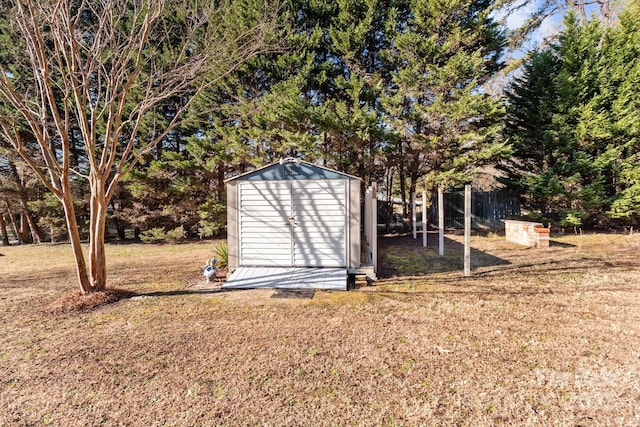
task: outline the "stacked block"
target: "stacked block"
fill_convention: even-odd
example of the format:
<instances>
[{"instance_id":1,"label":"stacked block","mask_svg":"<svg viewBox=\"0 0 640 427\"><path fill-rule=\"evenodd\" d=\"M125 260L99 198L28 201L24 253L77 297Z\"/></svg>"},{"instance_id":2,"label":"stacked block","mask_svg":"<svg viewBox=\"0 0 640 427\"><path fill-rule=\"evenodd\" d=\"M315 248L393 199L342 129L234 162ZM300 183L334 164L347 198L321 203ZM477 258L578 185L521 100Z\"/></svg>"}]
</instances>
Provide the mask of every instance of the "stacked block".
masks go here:
<instances>
[{"instance_id":1,"label":"stacked block","mask_svg":"<svg viewBox=\"0 0 640 427\"><path fill-rule=\"evenodd\" d=\"M505 235L507 241L531 247L542 248L549 247L549 239L550 229L543 226L543 224L534 222L513 220L505 220Z\"/></svg>"}]
</instances>

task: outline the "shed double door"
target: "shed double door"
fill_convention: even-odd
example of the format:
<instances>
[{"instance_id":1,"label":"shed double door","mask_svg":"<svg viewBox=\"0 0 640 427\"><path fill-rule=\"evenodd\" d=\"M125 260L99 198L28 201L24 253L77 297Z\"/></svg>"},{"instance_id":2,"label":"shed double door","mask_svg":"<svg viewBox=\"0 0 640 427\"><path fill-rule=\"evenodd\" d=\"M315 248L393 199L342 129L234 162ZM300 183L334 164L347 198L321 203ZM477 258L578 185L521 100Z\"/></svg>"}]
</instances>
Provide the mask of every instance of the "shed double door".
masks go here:
<instances>
[{"instance_id":1,"label":"shed double door","mask_svg":"<svg viewBox=\"0 0 640 427\"><path fill-rule=\"evenodd\" d=\"M288 181L247 181L239 183L239 202L240 266L317 267L347 267L346 245L347 227L346 205L347 195L347 180L290 180Z\"/></svg>"}]
</instances>

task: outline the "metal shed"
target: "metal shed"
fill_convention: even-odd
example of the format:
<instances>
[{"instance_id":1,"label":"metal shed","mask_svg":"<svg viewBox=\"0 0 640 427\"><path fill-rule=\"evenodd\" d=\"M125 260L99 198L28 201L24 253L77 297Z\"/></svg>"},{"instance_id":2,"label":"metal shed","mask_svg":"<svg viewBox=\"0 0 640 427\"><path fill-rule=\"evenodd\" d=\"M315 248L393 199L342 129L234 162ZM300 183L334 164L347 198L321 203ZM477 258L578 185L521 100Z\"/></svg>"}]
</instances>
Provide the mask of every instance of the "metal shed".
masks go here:
<instances>
[{"instance_id":1,"label":"metal shed","mask_svg":"<svg viewBox=\"0 0 640 427\"><path fill-rule=\"evenodd\" d=\"M223 287L228 288L252 288L256 287L346 289L348 270L360 267L361 248L360 237L360 178L296 159L285 159L279 162L227 180L227 228L230 275Z\"/></svg>"}]
</instances>

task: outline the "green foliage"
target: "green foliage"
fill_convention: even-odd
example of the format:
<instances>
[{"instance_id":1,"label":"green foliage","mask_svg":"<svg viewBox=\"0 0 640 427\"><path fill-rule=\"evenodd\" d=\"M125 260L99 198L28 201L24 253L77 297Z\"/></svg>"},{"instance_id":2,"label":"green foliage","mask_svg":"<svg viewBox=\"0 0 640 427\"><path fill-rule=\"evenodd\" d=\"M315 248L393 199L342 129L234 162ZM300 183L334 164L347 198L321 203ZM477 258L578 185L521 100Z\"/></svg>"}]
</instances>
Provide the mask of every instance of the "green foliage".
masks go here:
<instances>
[{"instance_id":1,"label":"green foliage","mask_svg":"<svg viewBox=\"0 0 640 427\"><path fill-rule=\"evenodd\" d=\"M220 269L226 269L228 266L228 246L224 243L219 243L214 249L214 254L217 261L216 266Z\"/></svg>"},{"instance_id":2,"label":"green foliage","mask_svg":"<svg viewBox=\"0 0 640 427\"><path fill-rule=\"evenodd\" d=\"M290 2L290 8L297 24L283 42L291 49L286 53L264 55L245 65L224 84L208 92L198 107L204 109L211 100L222 106L198 124L202 132L189 150L213 165L225 162L228 171L242 171L249 165L260 166L285 156L298 156L312 161L320 159L328 166L372 180L381 180L388 168L377 160L383 158L399 167L414 183L424 175L440 176L446 172L448 180L466 181L474 169L509 154L508 146L497 142L499 121L504 112L500 102L486 95L479 89L501 66L498 61L505 38L490 17L494 2L487 0L468 2L343 0L334 3L314 2Z\"/></svg>"},{"instance_id":3,"label":"green foliage","mask_svg":"<svg viewBox=\"0 0 640 427\"><path fill-rule=\"evenodd\" d=\"M204 196L197 176L198 170L194 169L192 160L183 153L175 151L176 148L160 146L158 158L150 160L144 169L134 170L124 179L126 194L121 194L121 198L129 199L122 209L124 219L143 230L154 228L173 229L179 226L183 228L193 235L200 219L197 212L198 206Z\"/></svg>"},{"instance_id":4,"label":"green foliage","mask_svg":"<svg viewBox=\"0 0 640 427\"><path fill-rule=\"evenodd\" d=\"M180 241L184 239L186 235L184 228L179 226L171 230L165 231L165 229L159 227L157 228L153 228L142 233L141 232L140 238L143 242L148 243L175 243Z\"/></svg>"},{"instance_id":5,"label":"green foliage","mask_svg":"<svg viewBox=\"0 0 640 427\"><path fill-rule=\"evenodd\" d=\"M200 217L200 220L198 224L198 234L201 238L217 236L226 228L226 202L209 201L202 204L198 207L198 213Z\"/></svg>"},{"instance_id":6,"label":"green foliage","mask_svg":"<svg viewBox=\"0 0 640 427\"><path fill-rule=\"evenodd\" d=\"M381 101L388 121L396 136L400 150L398 158L406 167L414 188L418 179L425 175L429 185L442 184L453 186L469 182L473 173L482 166L494 162L510 153L509 146L498 141L501 117L505 114L501 103L478 89L501 68L499 59L504 41L504 35L490 17L493 6L492 1L456 2L444 2L437 0L424 0L411 3L405 14L397 14L387 25L394 41L384 53L390 64L391 85L387 88Z\"/></svg>"},{"instance_id":7,"label":"green foliage","mask_svg":"<svg viewBox=\"0 0 640 427\"><path fill-rule=\"evenodd\" d=\"M561 227L581 227L585 218L587 217L587 213L583 211L577 210L567 210L569 211L564 211L559 214L561 218L558 224Z\"/></svg>"},{"instance_id":8,"label":"green foliage","mask_svg":"<svg viewBox=\"0 0 640 427\"><path fill-rule=\"evenodd\" d=\"M531 53L524 64L522 76L515 79L507 95L508 106L505 134L513 144L514 154L511 160L503 163L502 168L507 173L503 181L509 188L525 194L526 207L557 216L567 226L597 219L602 212L607 212L611 218L640 218L635 202L638 191L635 187L640 176L637 155L640 151L638 117L640 102L640 67L637 60L640 53L637 41L640 36L640 16L634 12L637 5L621 15L620 27L606 27L596 18L582 25L572 13L565 20L565 29L560 35L557 42L544 51Z\"/></svg>"},{"instance_id":9,"label":"green foliage","mask_svg":"<svg viewBox=\"0 0 640 427\"><path fill-rule=\"evenodd\" d=\"M67 228L62 207L57 199L51 193L44 193L40 199L33 201L29 204L32 210L37 213L39 226L48 234L51 241L59 241L67 239ZM86 228L82 234L86 237Z\"/></svg>"}]
</instances>

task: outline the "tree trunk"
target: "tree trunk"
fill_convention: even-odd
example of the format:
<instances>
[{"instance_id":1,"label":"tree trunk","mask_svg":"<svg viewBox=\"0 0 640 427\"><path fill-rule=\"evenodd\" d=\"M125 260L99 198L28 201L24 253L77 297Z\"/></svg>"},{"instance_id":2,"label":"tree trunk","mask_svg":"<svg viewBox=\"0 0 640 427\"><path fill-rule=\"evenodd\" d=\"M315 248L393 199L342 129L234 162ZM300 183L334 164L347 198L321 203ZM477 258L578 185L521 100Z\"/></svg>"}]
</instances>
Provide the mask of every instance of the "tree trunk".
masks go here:
<instances>
[{"instance_id":1,"label":"tree trunk","mask_svg":"<svg viewBox=\"0 0 640 427\"><path fill-rule=\"evenodd\" d=\"M73 167L78 167L80 162L80 156L77 143L76 133L76 129L71 129L69 133L69 137L70 139L69 143L70 155L71 153L70 159L72 163Z\"/></svg>"},{"instance_id":2,"label":"tree trunk","mask_svg":"<svg viewBox=\"0 0 640 427\"><path fill-rule=\"evenodd\" d=\"M226 185L224 181L225 179L225 166L224 162L218 162L217 169L217 180L216 187L217 197L217 201L220 202L225 200Z\"/></svg>"},{"instance_id":3,"label":"tree trunk","mask_svg":"<svg viewBox=\"0 0 640 427\"><path fill-rule=\"evenodd\" d=\"M32 240L30 238L29 228L28 221L24 212L22 210L20 213L20 229L19 231L21 235L21 240L25 243L32 243Z\"/></svg>"},{"instance_id":4,"label":"tree trunk","mask_svg":"<svg viewBox=\"0 0 640 427\"><path fill-rule=\"evenodd\" d=\"M23 192L21 196L21 205L23 212L23 218L26 218L27 223L29 227L31 234L33 243L40 244L43 240L43 236L28 207L26 197Z\"/></svg>"},{"instance_id":5,"label":"tree trunk","mask_svg":"<svg viewBox=\"0 0 640 427\"><path fill-rule=\"evenodd\" d=\"M410 198L410 202L408 208L409 231L413 228L413 221L414 207L416 195L415 192L416 192L417 180L415 179L413 174L411 174L410 179L410 186L409 190Z\"/></svg>"},{"instance_id":6,"label":"tree trunk","mask_svg":"<svg viewBox=\"0 0 640 427\"><path fill-rule=\"evenodd\" d=\"M93 291L87 271L87 267L82 248L77 221L70 188L66 188L64 192L61 200L65 214L65 218L69 236L76 264L77 275L81 293L86 294Z\"/></svg>"},{"instance_id":7,"label":"tree trunk","mask_svg":"<svg viewBox=\"0 0 640 427\"><path fill-rule=\"evenodd\" d=\"M23 174L19 173L15 163L10 161L8 164L15 184L18 186L19 191L18 191L21 210L21 234L24 242L30 241L39 244L43 239L42 234L37 226L36 222L34 220L30 210L28 207L28 196L27 198L28 189L24 182ZM29 233L31 236L31 241L29 238Z\"/></svg>"},{"instance_id":8,"label":"tree trunk","mask_svg":"<svg viewBox=\"0 0 640 427\"><path fill-rule=\"evenodd\" d=\"M2 238L3 246L9 246L10 244L7 231L5 217L4 218L4 213L0 213L0 231L2 235Z\"/></svg>"},{"instance_id":9,"label":"tree trunk","mask_svg":"<svg viewBox=\"0 0 640 427\"><path fill-rule=\"evenodd\" d=\"M6 199L7 209L8 207L8 212L15 236L18 241L19 244L23 244L24 242L21 235L20 230L16 222L14 212L11 203L7 200Z\"/></svg>"},{"instance_id":10,"label":"tree trunk","mask_svg":"<svg viewBox=\"0 0 640 427\"><path fill-rule=\"evenodd\" d=\"M393 205L391 199L391 193L390 189L392 182L391 177L392 179L393 168L389 167L386 171L384 176L385 188L385 233L390 233L390 228L392 216L392 209Z\"/></svg>"},{"instance_id":11,"label":"tree trunk","mask_svg":"<svg viewBox=\"0 0 640 427\"><path fill-rule=\"evenodd\" d=\"M113 217L115 224L116 228L117 238L122 241L126 240L126 221L122 219L122 215L120 209L123 204L114 202L113 198L109 200L108 204L110 204L113 212Z\"/></svg>"},{"instance_id":12,"label":"tree trunk","mask_svg":"<svg viewBox=\"0 0 640 427\"><path fill-rule=\"evenodd\" d=\"M393 193L392 189L393 185L394 169L395 168L391 167L387 170L386 189L386 211L385 228L385 232L388 233L391 231L391 222L392 222L394 206L393 201Z\"/></svg>"},{"instance_id":13,"label":"tree trunk","mask_svg":"<svg viewBox=\"0 0 640 427\"><path fill-rule=\"evenodd\" d=\"M403 153L402 144L402 140L399 143L399 179L400 189L403 206L403 221L407 216L407 201L406 191L405 168L405 161Z\"/></svg>"},{"instance_id":14,"label":"tree trunk","mask_svg":"<svg viewBox=\"0 0 640 427\"><path fill-rule=\"evenodd\" d=\"M105 232L107 220L107 204L105 186L104 181L91 173L90 178L91 191L90 208L89 254L91 265L91 282L94 291L102 291L106 289L106 266L105 241Z\"/></svg>"},{"instance_id":15,"label":"tree trunk","mask_svg":"<svg viewBox=\"0 0 640 427\"><path fill-rule=\"evenodd\" d=\"M126 238L126 233L124 221L118 216L117 215L115 219L116 225L117 236L119 240L124 241Z\"/></svg>"}]
</instances>

